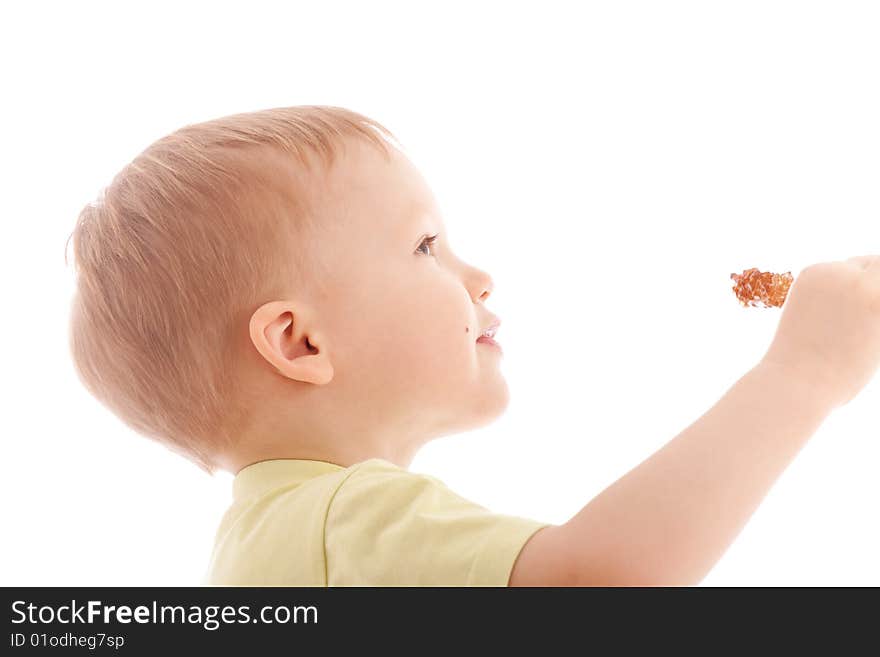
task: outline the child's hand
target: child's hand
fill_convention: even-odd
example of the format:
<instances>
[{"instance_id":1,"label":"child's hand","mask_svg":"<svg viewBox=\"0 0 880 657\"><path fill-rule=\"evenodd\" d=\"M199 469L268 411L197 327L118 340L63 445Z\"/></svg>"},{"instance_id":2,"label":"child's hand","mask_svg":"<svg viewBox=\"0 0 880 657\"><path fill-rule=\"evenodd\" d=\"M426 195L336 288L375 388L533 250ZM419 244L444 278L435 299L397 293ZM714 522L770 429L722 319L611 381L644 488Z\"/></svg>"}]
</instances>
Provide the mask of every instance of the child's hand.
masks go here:
<instances>
[{"instance_id":1,"label":"child's hand","mask_svg":"<svg viewBox=\"0 0 880 657\"><path fill-rule=\"evenodd\" d=\"M808 266L797 276L788 294L774 339L762 360L816 384L827 396L834 408L848 403L869 381L880 363L880 256L852 257L845 261L823 262Z\"/></svg>"}]
</instances>

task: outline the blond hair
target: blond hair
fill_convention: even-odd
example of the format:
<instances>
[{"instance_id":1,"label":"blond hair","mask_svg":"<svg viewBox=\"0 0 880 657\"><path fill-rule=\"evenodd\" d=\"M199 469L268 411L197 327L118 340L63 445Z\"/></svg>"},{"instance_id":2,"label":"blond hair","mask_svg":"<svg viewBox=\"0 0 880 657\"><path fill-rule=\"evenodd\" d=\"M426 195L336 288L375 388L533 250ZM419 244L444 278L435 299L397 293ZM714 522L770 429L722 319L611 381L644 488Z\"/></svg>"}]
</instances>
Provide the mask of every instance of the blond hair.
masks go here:
<instances>
[{"instance_id":1,"label":"blond hair","mask_svg":"<svg viewBox=\"0 0 880 657\"><path fill-rule=\"evenodd\" d=\"M186 126L154 142L127 164L79 215L72 234L77 284L70 311L69 347L78 377L90 393L135 431L190 459L210 475L217 469L217 450L230 446L249 413L236 386L237 340L255 309L292 285L310 285L321 279L312 271L321 265L310 255L309 242L316 234L320 212L314 191L314 154L328 171L349 137L373 143L388 157L387 139L397 138L380 123L351 110L329 106L293 106L236 114Z\"/></svg>"}]
</instances>

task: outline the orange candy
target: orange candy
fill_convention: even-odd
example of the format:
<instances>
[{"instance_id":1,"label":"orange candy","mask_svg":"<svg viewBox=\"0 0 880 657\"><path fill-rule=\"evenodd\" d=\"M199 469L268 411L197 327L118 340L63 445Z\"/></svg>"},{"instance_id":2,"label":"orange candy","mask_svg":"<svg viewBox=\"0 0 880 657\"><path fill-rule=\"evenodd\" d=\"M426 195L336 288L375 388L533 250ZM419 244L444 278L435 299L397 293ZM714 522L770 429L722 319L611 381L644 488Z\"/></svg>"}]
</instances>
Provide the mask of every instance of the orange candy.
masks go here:
<instances>
[{"instance_id":1,"label":"orange candy","mask_svg":"<svg viewBox=\"0 0 880 657\"><path fill-rule=\"evenodd\" d=\"M790 272L779 274L767 272L761 272L755 268L750 268L739 274L732 273L730 277L736 283L732 288L742 306L765 307L782 307L793 279Z\"/></svg>"}]
</instances>

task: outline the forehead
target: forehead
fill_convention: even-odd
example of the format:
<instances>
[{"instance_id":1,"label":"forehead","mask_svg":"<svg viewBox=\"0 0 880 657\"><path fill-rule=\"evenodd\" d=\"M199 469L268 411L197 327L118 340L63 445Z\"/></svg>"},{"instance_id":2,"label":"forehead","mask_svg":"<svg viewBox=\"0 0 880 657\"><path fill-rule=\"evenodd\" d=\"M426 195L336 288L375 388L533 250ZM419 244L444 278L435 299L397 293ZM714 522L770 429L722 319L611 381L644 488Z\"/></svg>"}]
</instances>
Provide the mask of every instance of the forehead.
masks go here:
<instances>
[{"instance_id":1,"label":"forehead","mask_svg":"<svg viewBox=\"0 0 880 657\"><path fill-rule=\"evenodd\" d=\"M374 145L357 140L350 140L325 177L324 193L334 220L342 223L349 229L360 227L365 229L404 230L424 223L426 216L436 214L436 203L432 192L420 173L408 158L396 148L389 146L390 155L386 158Z\"/></svg>"}]
</instances>

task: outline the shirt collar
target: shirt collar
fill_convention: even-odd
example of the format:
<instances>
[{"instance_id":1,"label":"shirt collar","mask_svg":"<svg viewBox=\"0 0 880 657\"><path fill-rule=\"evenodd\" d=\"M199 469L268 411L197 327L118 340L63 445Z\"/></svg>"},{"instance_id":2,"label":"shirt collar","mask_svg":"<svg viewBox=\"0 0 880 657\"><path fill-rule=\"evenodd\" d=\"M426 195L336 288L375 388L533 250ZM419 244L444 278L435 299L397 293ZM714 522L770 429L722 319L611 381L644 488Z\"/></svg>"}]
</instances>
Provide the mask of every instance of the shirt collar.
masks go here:
<instances>
[{"instance_id":1,"label":"shirt collar","mask_svg":"<svg viewBox=\"0 0 880 657\"><path fill-rule=\"evenodd\" d=\"M342 465L325 461L305 459L269 459L250 464L241 469L235 476L233 480L233 500L238 501L256 494L265 492L281 486L301 483L316 476L345 469Z\"/></svg>"}]
</instances>

